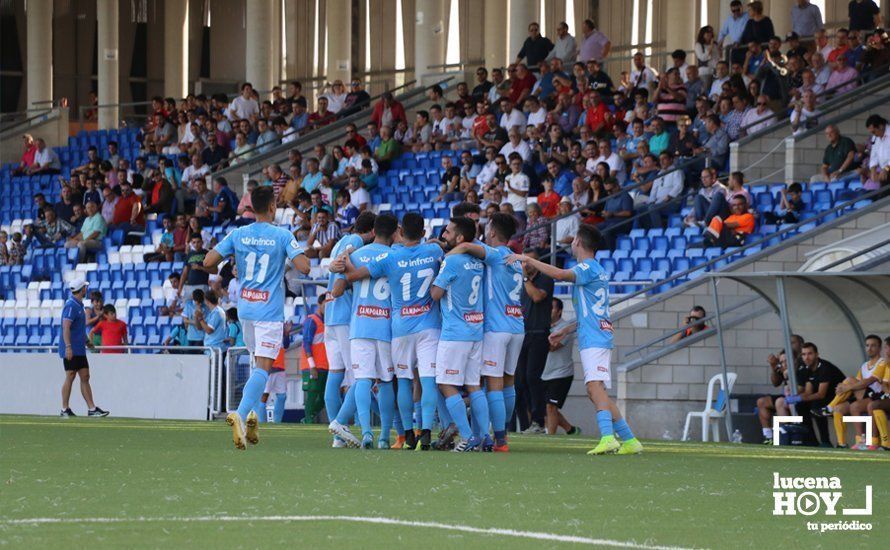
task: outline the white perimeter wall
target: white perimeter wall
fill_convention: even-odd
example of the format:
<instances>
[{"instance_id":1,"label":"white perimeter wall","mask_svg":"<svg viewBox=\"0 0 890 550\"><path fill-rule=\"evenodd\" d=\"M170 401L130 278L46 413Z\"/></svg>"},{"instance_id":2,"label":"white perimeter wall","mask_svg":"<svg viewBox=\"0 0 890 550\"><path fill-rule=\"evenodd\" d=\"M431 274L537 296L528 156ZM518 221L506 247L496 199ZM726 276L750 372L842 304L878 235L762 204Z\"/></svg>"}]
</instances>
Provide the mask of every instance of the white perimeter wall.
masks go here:
<instances>
[{"instance_id":1,"label":"white perimeter wall","mask_svg":"<svg viewBox=\"0 0 890 550\"><path fill-rule=\"evenodd\" d=\"M210 372L210 357L202 355L168 355L88 354L94 400L99 407L110 411L112 416L154 419L179 419L206 420L208 411ZM61 407L61 387L65 377L62 361L57 354L43 353L2 353L0 357L0 372L3 382L0 386L0 414L58 415ZM80 392L79 380L74 381L69 405L77 415L86 415L87 408Z\"/></svg>"}]
</instances>

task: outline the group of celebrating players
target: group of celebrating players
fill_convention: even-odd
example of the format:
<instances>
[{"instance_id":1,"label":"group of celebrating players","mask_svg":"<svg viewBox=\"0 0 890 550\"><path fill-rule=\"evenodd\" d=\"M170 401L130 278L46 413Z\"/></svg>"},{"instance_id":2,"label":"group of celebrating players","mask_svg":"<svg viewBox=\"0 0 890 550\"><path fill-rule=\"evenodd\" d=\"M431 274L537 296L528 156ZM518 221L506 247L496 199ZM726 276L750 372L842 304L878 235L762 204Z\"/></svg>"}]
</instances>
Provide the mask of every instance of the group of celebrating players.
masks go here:
<instances>
[{"instance_id":1,"label":"group of celebrating players","mask_svg":"<svg viewBox=\"0 0 890 550\"><path fill-rule=\"evenodd\" d=\"M325 316L325 340L329 369L324 398L335 447L375 447L371 413L376 402L381 424L376 448L389 449L392 425L402 425L396 447L414 450L509 451L506 428L515 404L514 374L524 335L521 295L524 278L539 271L557 280L571 282L577 322L550 336L555 341L576 329L588 395L595 406L601 440L588 454L637 454L643 449L607 392L611 384L612 327L609 311L608 275L594 258L602 237L596 228L582 224L571 246L577 264L566 270L511 251L507 246L516 231L515 218L496 212L485 226L484 242L477 239L479 222L464 215L452 218L439 239L425 239L424 218L418 213L406 213L400 223L393 215L365 212L357 218L353 233L343 237L333 248ZM206 257L205 266L212 269L229 256L235 256L241 287L238 305L246 345L256 361L237 409L226 416L239 450L258 442L258 420L254 407L264 391L272 364L281 348L284 298L283 277L287 261L301 273L309 273L309 262L295 238L286 229L274 226L275 202L271 187L259 187L250 194L257 222L231 231ZM434 442L431 433L437 415L442 429ZM362 437L354 436L349 427L356 417ZM419 404L420 433L415 433L413 420Z\"/></svg>"}]
</instances>

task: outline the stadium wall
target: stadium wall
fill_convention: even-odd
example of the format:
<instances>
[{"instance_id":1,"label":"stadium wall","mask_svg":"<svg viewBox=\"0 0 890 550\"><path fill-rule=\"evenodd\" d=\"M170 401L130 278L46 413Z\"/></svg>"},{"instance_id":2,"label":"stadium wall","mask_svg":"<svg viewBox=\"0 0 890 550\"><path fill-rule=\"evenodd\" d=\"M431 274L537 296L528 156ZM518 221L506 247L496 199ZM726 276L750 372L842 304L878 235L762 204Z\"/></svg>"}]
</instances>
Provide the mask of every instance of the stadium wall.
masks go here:
<instances>
[{"instance_id":1,"label":"stadium wall","mask_svg":"<svg viewBox=\"0 0 890 550\"><path fill-rule=\"evenodd\" d=\"M703 409L709 379L721 371L718 338L714 336L680 349L649 364L628 372L620 372L617 357L623 357L634 347L652 340L680 326L693 305L702 305L709 313L713 312L713 299L710 294L710 285L704 283L629 307L615 316L615 351L613 355L613 393L638 434L647 438L661 438L665 431L679 439L687 411ZM764 394L777 392L769 383L766 361L768 355L783 347L781 324L777 314L769 313L743 322L724 333L728 370L739 374L732 394ZM890 221L890 201L885 201L846 215L812 231L786 241L787 245L749 261L739 261L731 271L745 272L796 271L808 260L808 253L841 240L861 233ZM585 393L582 370L576 353L575 381L564 409L566 416L584 430L596 432L593 412ZM849 375L859 366L857 350L820 349L821 355L836 364ZM721 281L720 286L721 306L743 301L755 296L752 291L731 281ZM767 303L760 299L756 304L761 307Z\"/></svg>"},{"instance_id":2,"label":"stadium wall","mask_svg":"<svg viewBox=\"0 0 890 550\"><path fill-rule=\"evenodd\" d=\"M90 381L97 404L117 417L160 419L206 420L208 416L211 366L209 355L164 355L90 354L89 359L91 376ZM55 353L3 353L0 368L4 379L15 383L0 384L0 414L58 415L60 408L60 390L64 377L61 358ZM77 415L86 415L87 408L79 389L79 381L74 381L70 404Z\"/></svg>"}]
</instances>

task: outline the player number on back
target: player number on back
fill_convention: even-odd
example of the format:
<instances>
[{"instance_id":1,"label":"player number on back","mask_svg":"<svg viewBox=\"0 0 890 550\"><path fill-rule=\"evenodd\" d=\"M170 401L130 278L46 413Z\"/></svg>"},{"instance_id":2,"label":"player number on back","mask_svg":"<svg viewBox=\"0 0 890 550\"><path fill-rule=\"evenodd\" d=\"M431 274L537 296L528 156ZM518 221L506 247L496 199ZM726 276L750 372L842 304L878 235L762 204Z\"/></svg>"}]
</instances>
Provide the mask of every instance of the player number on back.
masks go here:
<instances>
[{"instance_id":1,"label":"player number on back","mask_svg":"<svg viewBox=\"0 0 890 550\"><path fill-rule=\"evenodd\" d=\"M607 296L606 289L600 288L593 293L597 301L593 304L592 309L594 314L601 317L607 315L607 309L605 305ZM583 292L579 292L580 303L581 305L582 314L585 318L588 314L588 307L587 300Z\"/></svg>"},{"instance_id":2,"label":"player number on back","mask_svg":"<svg viewBox=\"0 0 890 550\"><path fill-rule=\"evenodd\" d=\"M422 281L416 295L417 298L422 298L427 294L435 276L435 270L427 268L419 271L417 275ZM403 301L407 302L411 300L411 289L412 275L410 272L406 272L400 279L400 283L402 286L402 297Z\"/></svg>"},{"instance_id":3,"label":"player number on back","mask_svg":"<svg viewBox=\"0 0 890 550\"><path fill-rule=\"evenodd\" d=\"M468 298L469 305L471 306L475 305L478 301L479 297L479 293L481 285L482 277L476 274L471 281L471 292Z\"/></svg>"},{"instance_id":4,"label":"player number on back","mask_svg":"<svg viewBox=\"0 0 890 550\"><path fill-rule=\"evenodd\" d=\"M523 275L520 273L516 273L512 276L515 283L516 283L514 289L509 293L509 297L511 301L516 302L520 300L520 293L523 283Z\"/></svg>"},{"instance_id":5,"label":"player number on back","mask_svg":"<svg viewBox=\"0 0 890 550\"><path fill-rule=\"evenodd\" d=\"M371 279L364 279L359 286L359 296L364 299L368 298L369 292L372 292L374 299L381 301L389 299L390 294L390 290L387 278L383 276L382 278L376 279L373 285L373 289L371 289Z\"/></svg>"},{"instance_id":6,"label":"player number on back","mask_svg":"<svg viewBox=\"0 0 890 550\"><path fill-rule=\"evenodd\" d=\"M261 284L264 282L267 274L270 258L268 254L262 254L257 262L257 254L255 252L251 252L245 257L246 269L246 273L244 276L244 281L252 281ZM259 270L256 274L256 280L254 277L257 263L259 264Z\"/></svg>"}]
</instances>

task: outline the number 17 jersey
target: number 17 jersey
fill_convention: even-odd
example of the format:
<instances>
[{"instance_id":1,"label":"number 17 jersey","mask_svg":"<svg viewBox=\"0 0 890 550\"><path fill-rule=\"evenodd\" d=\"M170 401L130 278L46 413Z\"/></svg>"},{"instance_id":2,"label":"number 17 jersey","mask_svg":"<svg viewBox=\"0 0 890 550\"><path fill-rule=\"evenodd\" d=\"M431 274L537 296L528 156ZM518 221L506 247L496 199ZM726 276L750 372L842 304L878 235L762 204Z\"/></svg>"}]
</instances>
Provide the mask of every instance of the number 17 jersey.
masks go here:
<instances>
[{"instance_id":1,"label":"number 17 jersey","mask_svg":"<svg viewBox=\"0 0 890 550\"><path fill-rule=\"evenodd\" d=\"M575 275L572 298L578 324L577 329L579 349L596 348L613 349L613 327L610 319L609 296L609 279L608 275L599 263L593 258L589 258L571 268Z\"/></svg>"},{"instance_id":2,"label":"number 17 jersey","mask_svg":"<svg viewBox=\"0 0 890 550\"><path fill-rule=\"evenodd\" d=\"M241 288L237 306L240 320L279 322L284 320L284 310L285 294L283 284L286 263L304 252L292 234L286 229L264 222L255 223L235 229L216 245L215 249L222 257L235 256Z\"/></svg>"},{"instance_id":3,"label":"number 17 jersey","mask_svg":"<svg viewBox=\"0 0 890 550\"><path fill-rule=\"evenodd\" d=\"M370 262L367 267L372 278L386 277L389 281L392 307L392 334L394 338L415 334L428 329L439 329L441 324L439 304L431 298L430 289L438 272L443 253L439 244L427 243L409 247L398 245L393 247L390 253Z\"/></svg>"}]
</instances>

